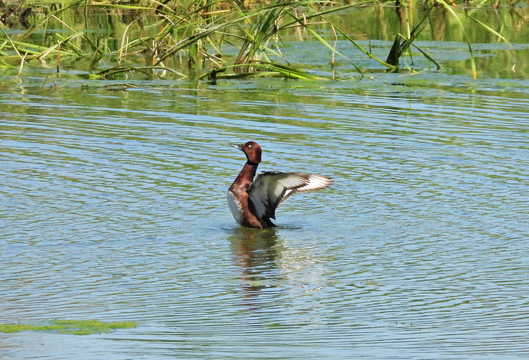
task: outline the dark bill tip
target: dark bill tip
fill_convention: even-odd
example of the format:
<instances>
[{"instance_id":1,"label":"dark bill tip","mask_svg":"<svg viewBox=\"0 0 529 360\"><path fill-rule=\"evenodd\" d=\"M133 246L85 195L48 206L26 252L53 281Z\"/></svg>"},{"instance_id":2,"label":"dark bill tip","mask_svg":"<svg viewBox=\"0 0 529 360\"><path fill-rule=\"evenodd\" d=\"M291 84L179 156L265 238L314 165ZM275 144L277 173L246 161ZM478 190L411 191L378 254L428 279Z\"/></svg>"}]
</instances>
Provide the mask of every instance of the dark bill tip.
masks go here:
<instances>
[{"instance_id":1,"label":"dark bill tip","mask_svg":"<svg viewBox=\"0 0 529 360\"><path fill-rule=\"evenodd\" d=\"M242 144L229 143L231 144L229 145L240 150L242 150L243 146Z\"/></svg>"}]
</instances>

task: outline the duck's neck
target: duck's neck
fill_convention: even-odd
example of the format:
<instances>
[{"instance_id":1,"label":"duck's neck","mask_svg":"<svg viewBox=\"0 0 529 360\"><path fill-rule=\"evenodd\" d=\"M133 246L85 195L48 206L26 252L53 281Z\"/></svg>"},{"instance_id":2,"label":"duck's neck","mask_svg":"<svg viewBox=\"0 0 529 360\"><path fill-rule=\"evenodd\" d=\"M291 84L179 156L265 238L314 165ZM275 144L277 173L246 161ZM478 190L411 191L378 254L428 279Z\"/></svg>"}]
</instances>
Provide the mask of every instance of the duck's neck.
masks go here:
<instances>
[{"instance_id":1,"label":"duck's neck","mask_svg":"<svg viewBox=\"0 0 529 360\"><path fill-rule=\"evenodd\" d=\"M247 161L240 172L236 179L234 183L241 184L239 185L245 189L249 189L248 188L251 184L252 183L256 173L258 165L258 163L255 163Z\"/></svg>"}]
</instances>

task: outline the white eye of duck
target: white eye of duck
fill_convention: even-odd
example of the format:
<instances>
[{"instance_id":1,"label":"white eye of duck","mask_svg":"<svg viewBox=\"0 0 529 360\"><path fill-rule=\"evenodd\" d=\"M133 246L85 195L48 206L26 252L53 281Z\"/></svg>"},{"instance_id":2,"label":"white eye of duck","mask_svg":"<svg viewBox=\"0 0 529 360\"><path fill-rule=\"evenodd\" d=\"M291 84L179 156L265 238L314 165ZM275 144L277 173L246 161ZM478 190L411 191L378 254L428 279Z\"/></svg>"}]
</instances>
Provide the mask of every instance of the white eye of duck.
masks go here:
<instances>
[{"instance_id":1,"label":"white eye of duck","mask_svg":"<svg viewBox=\"0 0 529 360\"><path fill-rule=\"evenodd\" d=\"M249 143L248 148L251 148L253 146L250 144Z\"/></svg>"}]
</instances>

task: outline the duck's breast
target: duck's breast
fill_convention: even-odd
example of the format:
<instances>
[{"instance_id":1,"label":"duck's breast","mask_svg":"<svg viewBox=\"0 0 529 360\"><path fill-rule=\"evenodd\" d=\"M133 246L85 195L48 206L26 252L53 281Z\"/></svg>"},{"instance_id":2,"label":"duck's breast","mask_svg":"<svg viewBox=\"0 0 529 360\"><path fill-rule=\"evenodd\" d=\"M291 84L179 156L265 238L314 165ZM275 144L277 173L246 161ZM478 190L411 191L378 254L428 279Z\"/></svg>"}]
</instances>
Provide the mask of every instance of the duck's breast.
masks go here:
<instances>
[{"instance_id":1,"label":"duck's breast","mask_svg":"<svg viewBox=\"0 0 529 360\"><path fill-rule=\"evenodd\" d=\"M228 190L227 195L227 199L230 210L232 212L233 216L237 222L237 223L242 224L243 221L243 217L242 206L240 202L232 191Z\"/></svg>"}]
</instances>

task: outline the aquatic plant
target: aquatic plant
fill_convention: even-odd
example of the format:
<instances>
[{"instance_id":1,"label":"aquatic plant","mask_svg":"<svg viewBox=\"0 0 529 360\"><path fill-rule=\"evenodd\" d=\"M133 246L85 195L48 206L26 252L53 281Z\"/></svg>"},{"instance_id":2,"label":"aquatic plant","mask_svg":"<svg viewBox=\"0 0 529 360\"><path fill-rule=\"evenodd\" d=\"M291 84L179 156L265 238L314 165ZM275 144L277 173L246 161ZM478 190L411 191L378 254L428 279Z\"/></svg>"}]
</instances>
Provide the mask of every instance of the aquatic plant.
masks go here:
<instances>
[{"instance_id":1,"label":"aquatic plant","mask_svg":"<svg viewBox=\"0 0 529 360\"><path fill-rule=\"evenodd\" d=\"M87 335L97 333L105 333L122 328L132 328L137 326L137 323L132 321L116 322L104 322L96 320L52 320L49 324L43 325L21 324L0 324L0 332L7 333L11 333L23 331L47 331L79 335Z\"/></svg>"},{"instance_id":2,"label":"aquatic plant","mask_svg":"<svg viewBox=\"0 0 529 360\"><path fill-rule=\"evenodd\" d=\"M412 47L438 68L441 67L430 54L415 45L416 40L423 31L433 8L443 8L461 27L468 45L473 76L477 75L475 60L470 39L460 18L464 16L477 22L486 31L507 42L501 34L445 0L429 0L421 17L414 25L409 19L403 20L408 32L396 34L393 44L385 61L374 55L372 51L355 40L338 24L330 20L328 15L374 4L374 0L361 1L342 4L331 1L262 1L244 2L237 0L169 1L145 0L136 3L78 0L55 7L43 8L39 12L23 7L20 2L18 8L4 7L3 23L10 26L17 18L25 29L22 33L8 32L8 28L0 26L0 67L15 68L20 75L29 62L44 64L53 60L57 74L66 68L89 71L91 78L113 78L135 73L153 77L199 78L214 81L220 78L239 78L251 76L279 76L291 78L321 79L289 63L282 53L283 37L298 34L303 39L310 37L318 40L323 49L330 51L330 65L334 64L336 57L350 61L336 49L337 38L345 40L389 72L399 71L403 56L412 56ZM96 19L102 14L119 16L121 23L112 23L112 38L100 36L96 30L99 25ZM399 7L409 9L399 0ZM353 64L359 72L365 71Z\"/></svg>"}]
</instances>

